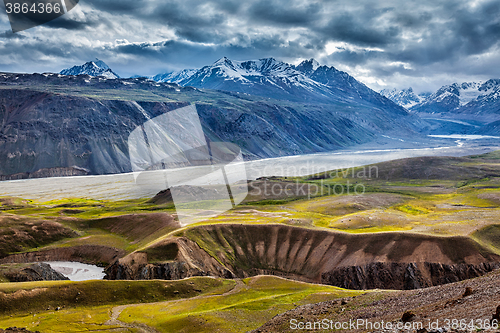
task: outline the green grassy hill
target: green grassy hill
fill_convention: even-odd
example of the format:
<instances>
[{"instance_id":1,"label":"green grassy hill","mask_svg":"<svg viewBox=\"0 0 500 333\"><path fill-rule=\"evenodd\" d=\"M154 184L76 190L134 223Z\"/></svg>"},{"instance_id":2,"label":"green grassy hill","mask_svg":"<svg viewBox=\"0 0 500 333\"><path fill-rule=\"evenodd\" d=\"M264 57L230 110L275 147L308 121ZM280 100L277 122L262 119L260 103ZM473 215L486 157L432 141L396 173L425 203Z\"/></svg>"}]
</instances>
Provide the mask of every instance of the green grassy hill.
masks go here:
<instances>
[{"instance_id":1,"label":"green grassy hill","mask_svg":"<svg viewBox=\"0 0 500 333\"><path fill-rule=\"evenodd\" d=\"M14 198L0 198L0 225L2 258L32 258L40 253L60 254L70 250L76 258L87 261L88 252L74 250L100 246L114 252L136 267L165 267L181 260L200 268L198 260L211 260L210 268L219 265L244 278L240 280L205 277L198 277L174 281L164 280L0 283L0 328L18 326L43 332L76 332L84 330L112 331L118 329L131 332L154 329L161 332L184 332L188 326L200 332L245 332L259 327L275 316L303 305L342 298L352 304L352 295L366 306L376 301L390 297L394 291L352 291L328 286L257 275L270 273L304 281L330 283L340 276L352 277L350 267L355 267L368 277L377 269L395 277L413 264L422 272L429 270L454 270L465 279L470 269L487 264L494 268L500 254L500 233L498 225L500 214L500 160L498 151L489 154L459 158L438 157L407 159L377 164L370 167L379 173L365 176L369 169L338 170L305 177L275 177L257 180L253 185L262 188L273 186L295 188L305 184L307 190L270 196L250 195L242 205L210 220L188 226L179 226L172 204L156 204L148 200L107 201L75 198L42 203ZM344 261L341 272L326 270ZM364 193L354 193L355 185L363 185ZM341 196L331 192L333 188L345 191ZM15 266L1 266L4 271ZM198 274L210 272L197 269ZM437 278L433 283L445 283ZM320 272L334 272L328 276Z\"/></svg>"}]
</instances>

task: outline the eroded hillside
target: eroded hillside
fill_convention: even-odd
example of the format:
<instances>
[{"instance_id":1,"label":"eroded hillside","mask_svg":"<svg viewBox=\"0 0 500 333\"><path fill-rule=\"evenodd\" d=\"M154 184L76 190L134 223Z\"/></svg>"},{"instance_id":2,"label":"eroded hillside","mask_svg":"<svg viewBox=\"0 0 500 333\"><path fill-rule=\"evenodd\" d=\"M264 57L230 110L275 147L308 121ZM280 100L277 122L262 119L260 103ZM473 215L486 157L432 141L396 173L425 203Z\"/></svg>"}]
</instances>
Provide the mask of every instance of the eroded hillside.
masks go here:
<instances>
[{"instance_id":1,"label":"eroded hillside","mask_svg":"<svg viewBox=\"0 0 500 333\"><path fill-rule=\"evenodd\" d=\"M233 142L240 146L245 157L250 159L329 151L371 141L381 133L392 133L403 136L417 136L415 124L420 123L414 116L390 103L394 108L377 107L377 112L373 112L372 107L360 102L338 103L334 106L309 103L305 104L221 91L202 90L165 83L158 83L144 78L126 79L105 79L93 78L87 75L65 76L54 74L15 74L1 73L0 81L0 180L93 174L103 174L131 172L127 139L130 133L148 120L191 103L195 105L207 139L211 141Z\"/></svg>"}]
</instances>

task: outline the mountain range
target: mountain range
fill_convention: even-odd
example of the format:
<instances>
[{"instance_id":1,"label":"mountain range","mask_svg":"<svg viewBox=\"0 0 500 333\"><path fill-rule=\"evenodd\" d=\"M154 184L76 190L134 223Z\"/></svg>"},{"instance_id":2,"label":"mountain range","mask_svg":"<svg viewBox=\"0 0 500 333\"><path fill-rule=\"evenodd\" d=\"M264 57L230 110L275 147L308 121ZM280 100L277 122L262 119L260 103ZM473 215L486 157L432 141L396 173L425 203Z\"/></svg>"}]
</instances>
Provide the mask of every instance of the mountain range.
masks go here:
<instances>
[{"instance_id":1,"label":"mountain range","mask_svg":"<svg viewBox=\"0 0 500 333\"><path fill-rule=\"evenodd\" d=\"M235 61L224 57L211 64L198 69L187 69L176 72L160 74L151 77L154 81L176 83L182 86L190 86L198 88L211 89L243 93L275 99L287 100L295 102L321 104L356 103L370 107L374 106L378 108L390 109L397 112L404 113L402 109L355 79L348 74L333 67L323 66L313 59L306 60L298 65L293 65L271 58L247 61Z\"/></svg>"},{"instance_id":2,"label":"mountain range","mask_svg":"<svg viewBox=\"0 0 500 333\"><path fill-rule=\"evenodd\" d=\"M7 179L88 173L93 174L106 174L132 171L128 154L127 139L131 132L146 121L164 113L191 104L195 105L208 141L234 142L241 148L245 158L252 159L331 151L366 143L375 146L385 143L424 142L426 134L440 134L444 131L454 132L458 123L448 122L447 128L418 116L426 113L415 109L430 100L459 99L458 105L465 114L468 108L479 107L498 116L497 99L493 93L498 91L498 82L494 80L476 86L443 89L414 105L408 110L364 85L348 74L333 67L321 66L313 58L294 66L271 58L248 61L234 61L224 57L212 64L198 69L188 69L177 72L161 74L151 77L120 78L104 62L97 60L64 70L59 74L28 74L0 73L0 121L0 179ZM406 105L416 96L409 88L397 101ZM474 90L479 92L476 97L469 93L469 102L460 104L459 96ZM498 118L490 117L489 133L498 130ZM480 125L465 124L467 131L481 129Z\"/></svg>"},{"instance_id":3,"label":"mountain range","mask_svg":"<svg viewBox=\"0 0 500 333\"><path fill-rule=\"evenodd\" d=\"M484 82L471 82L455 83L443 86L433 93L416 95L411 88L400 90L395 89L389 90L381 90L382 94L396 103L412 111L427 117L451 118L476 121L483 123L487 123L500 120L500 79L491 79Z\"/></svg>"},{"instance_id":4,"label":"mountain range","mask_svg":"<svg viewBox=\"0 0 500 333\"><path fill-rule=\"evenodd\" d=\"M119 75L112 71L106 63L98 59L93 60L95 61L89 61L82 65L78 66L74 66L70 68L62 70L59 74L66 75L89 75L94 77L98 76L102 76L110 79L114 79L119 78Z\"/></svg>"},{"instance_id":5,"label":"mountain range","mask_svg":"<svg viewBox=\"0 0 500 333\"><path fill-rule=\"evenodd\" d=\"M154 75L149 78L157 82L164 82L199 88L234 92L293 102L319 104L354 104L404 114L402 107L425 118L454 119L474 122L474 127L463 124L446 124L446 129L441 126L433 135L451 131L472 132L483 125L500 120L500 79L491 79L485 82L473 82L455 83L443 86L434 93L415 93L411 87L406 89L385 89L377 93L358 81L347 73L333 67L323 66L313 59L306 60L297 65L293 65L271 58L246 61L236 61L224 57L211 64L198 69L186 69ZM98 60L61 71L63 75L75 75L84 74L93 76L106 75L110 78L119 77L104 62ZM458 129L461 125L467 127Z\"/></svg>"},{"instance_id":6,"label":"mountain range","mask_svg":"<svg viewBox=\"0 0 500 333\"><path fill-rule=\"evenodd\" d=\"M471 82L455 83L443 86L434 93L415 93L411 87L406 89L385 89L377 93L358 81L348 74L333 67L323 66L313 59L306 60L298 65L293 65L271 58L247 61L235 61L224 57L211 64L198 69L184 69L179 71L158 74L148 78L158 82L165 82L205 89L221 90L301 103L326 104L353 104L404 113L398 106L416 113L425 118L455 119L471 121L476 125L483 125L500 120L500 79L491 79L485 82ZM60 71L64 75L76 75L105 76L109 78L119 78L103 61L97 60Z\"/></svg>"},{"instance_id":7,"label":"mountain range","mask_svg":"<svg viewBox=\"0 0 500 333\"><path fill-rule=\"evenodd\" d=\"M418 136L419 118L367 88L366 93L380 96L372 100L349 99L343 102L326 104L300 103L234 92L180 86L174 83L160 83L147 78L109 79L87 75L31 74L0 73L0 134L0 179L11 179L82 174L103 174L131 172L127 140L131 132L149 120L168 112L189 105L195 105L208 142L232 142L238 145L246 159L254 159L331 151L366 143L377 145L379 141L387 142L387 136L413 139Z\"/></svg>"},{"instance_id":8,"label":"mountain range","mask_svg":"<svg viewBox=\"0 0 500 333\"><path fill-rule=\"evenodd\" d=\"M175 72L163 73L148 78L158 82L171 83L198 88L227 91L301 103L323 104L362 105L366 107L373 107L379 110L387 110L401 114L407 113L403 108L364 85L348 74L333 67L323 66L313 59L306 60L296 66L271 58L248 61L235 61L224 57L211 64L198 69L186 69ZM59 74L68 75L86 75L95 76L108 74L110 78L119 77L101 60L63 70Z\"/></svg>"}]
</instances>

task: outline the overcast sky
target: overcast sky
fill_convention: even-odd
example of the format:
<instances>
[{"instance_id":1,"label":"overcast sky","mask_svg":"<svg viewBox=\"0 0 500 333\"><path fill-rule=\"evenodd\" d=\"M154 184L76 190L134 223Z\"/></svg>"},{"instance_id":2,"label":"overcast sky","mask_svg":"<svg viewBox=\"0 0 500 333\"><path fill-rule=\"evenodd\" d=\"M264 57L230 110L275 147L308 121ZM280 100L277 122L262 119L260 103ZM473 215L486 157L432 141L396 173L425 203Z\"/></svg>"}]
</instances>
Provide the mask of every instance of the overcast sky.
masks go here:
<instances>
[{"instance_id":1,"label":"overcast sky","mask_svg":"<svg viewBox=\"0 0 500 333\"><path fill-rule=\"evenodd\" d=\"M347 72L373 89L413 87L417 92L432 91L445 84L500 77L500 1L496 0L347 0L316 1L292 0L82 0L70 13L44 25L13 34L2 2L0 6L0 71L17 72L58 72L64 68L98 58L104 61L123 78L136 74L149 75L185 68L197 68L211 63L224 56L237 60L248 60L270 57L296 64L304 59L314 58L321 63Z\"/></svg>"}]
</instances>

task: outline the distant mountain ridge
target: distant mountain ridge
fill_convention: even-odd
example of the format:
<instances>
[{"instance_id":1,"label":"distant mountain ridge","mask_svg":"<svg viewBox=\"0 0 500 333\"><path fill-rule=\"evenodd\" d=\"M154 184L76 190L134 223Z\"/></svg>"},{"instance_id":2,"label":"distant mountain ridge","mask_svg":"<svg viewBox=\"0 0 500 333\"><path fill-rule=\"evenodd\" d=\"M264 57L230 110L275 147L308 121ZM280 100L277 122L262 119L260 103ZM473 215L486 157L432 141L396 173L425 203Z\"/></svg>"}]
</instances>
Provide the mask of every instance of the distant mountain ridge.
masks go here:
<instances>
[{"instance_id":1,"label":"distant mountain ridge","mask_svg":"<svg viewBox=\"0 0 500 333\"><path fill-rule=\"evenodd\" d=\"M323 66L313 59L306 60L297 65L290 64L270 58L246 61L236 61L224 57L211 64L196 70L185 70L155 75L151 77L154 81L177 83L182 86L229 91L239 93L243 93L265 97L303 103L335 104L340 103L354 103L370 107L382 108L405 115L405 110L358 81L347 73L333 67Z\"/></svg>"},{"instance_id":2,"label":"distant mountain ridge","mask_svg":"<svg viewBox=\"0 0 500 333\"><path fill-rule=\"evenodd\" d=\"M379 92L394 102L426 118L454 119L459 120L472 121L478 124L486 124L500 120L500 79L490 79L485 82L471 82L455 83L443 86L433 93L426 96L423 94L416 95L411 88L402 90L392 89L393 90L386 89ZM420 99L416 104L415 102Z\"/></svg>"},{"instance_id":3,"label":"distant mountain ridge","mask_svg":"<svg viewBox=\"0 0 500 333\"><path fill-rule=\"evenodd\" d=\"M424 101L430 94L415 94L412 88L410 87L406 89L399 90L395 88L393 89L384 89L380 91L380 94L386 97L391 100L397 104L402 106L408 109Z\"/></svg>"},{"instance_id":4,"label":"distant mountain ridge","mask_svg":"<svg viewBox=\"0 0 500 333\"><path fill-rule=\"evenodd\" d=\"M412 109L419 112L432 113L436 113L449 112L465 106L469 103L482 99L489 95L498 91L500 87L500 79L491 79L483 83L481 82L471 82L455 83L443 86L419 104L415 105Z\"/></svg>"},{"instance_id":5,"label":"distant mountain ridge","mask_svg":"<svg viewBox=\"0 0 500 333\"><path fill-rule=\"evenodd\" d=\"M95 61L89 61L82 65L78 66L74 66L70 68L62 70L59 74L66 75L89 75L94 77L97 76L103 76L109 79L114 79L119 78L119 75L112 71L106 63L98 59L93 60Z\"/></svg>"},{"instance_id":6,"label":"distant mountain ridge","mask_svg":"<svg viewBox=\"0 0 500 333\"><path fill-rule=\"evenodd\" d=\"M155 81L160 82L175 83L179 83L193 75L196 71L195 69L185 69L180 71L155 75L156 76L150 77Z\"/></svg>"},{"instance_id":7,"label":"distant mountain ridge","mask_svg":"<svg viewBox=\"0 0 500 333\"><path fill-rule=\"evenodd\" d=\"M163 73L147 77L157 82L171 83L198 88L227 91L301 103L316 104L333 104L354 105L383 110L400 115L407 114L407 110L374 91L348 74L333 67L323 66L313 59L305 60L298 65L293 65L271 58L246 61L235 61L224 57L211 64L198 69L185 69L174 72ZM82 65L63 70L59 74L68 75L78 75L103 76L110 79L120 78L102 61L97 59Z\"/></svg>"}]
</instances>

